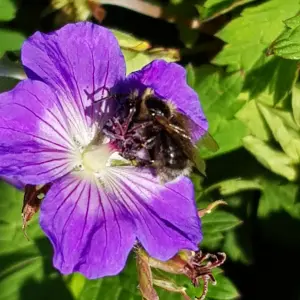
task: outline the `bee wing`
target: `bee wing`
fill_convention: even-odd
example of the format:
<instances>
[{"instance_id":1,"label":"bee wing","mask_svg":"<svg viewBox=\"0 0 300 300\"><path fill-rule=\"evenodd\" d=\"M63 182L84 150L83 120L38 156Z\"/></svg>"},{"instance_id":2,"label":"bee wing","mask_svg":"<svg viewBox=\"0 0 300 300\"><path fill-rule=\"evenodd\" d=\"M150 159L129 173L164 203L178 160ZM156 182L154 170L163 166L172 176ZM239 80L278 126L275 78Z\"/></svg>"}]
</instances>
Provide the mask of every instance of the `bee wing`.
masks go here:
<instances>
[{"instance_id":1,"label":"bee wing","mask_svg":"<svg viewBox=\"0 0 300 300\"><path fill-rule=\"evenodd\" d=\"M200 173L206 176L206 166L205 161L201 158L199 154L198 149L193 143L190 136L188 134L184 129L174 124L170 123L169 122L167 118L161 116L157 116L157 120L160 124L164 126L165 130L167 130L178 144L185 154L193 163Z\"/></svg>"},{"instance_id":2,"label":"bee wing","mask_svg":"<svg viewBox=\"0 0 300 300\"><path fill-rule=\"evenodd\" d=\"M207 132L206 133L203 137L202 136L198 143L198 147L204 146L205 147L209 150L213 152L215 152L219 150L219 146L213 137Z\"/></svg>"},{"instance_id":3,"label":"bee wing","mask_svg":"<svg viewBox=\"0 0 300 300\"><path fill-rule=\"evenodd\" d=\"M213 152L215 152L219 150L219 147L217 143L214 139L209 133L210 132L206 132L200 139L197 144L200 146L203 146L209 150ZM177 118L179 117L180 120L189 127L188 130L190 133L191 129L191 125L190 127L191 120L188 119L187 116L177 113ZM203 132L207 131L206 130L205 131L202 127ZM199 126L198 124L197 126Z\"/></svg>"},{"instance_id":4,"label":"bee wing","mask_svg":"<svg viewBox=\"0 0 300 300\"><path fill-rule=\"evenodd\" d=\"M202 175L206 176L206 166L205 162L201 157L199 154L198 149L197 147L193 145L191 139L189 143L182 143L182 148L186 156L192 161L194 165L197 169ZM180 143L179 140L178 142Z\"/></svg>"}]
</instances>

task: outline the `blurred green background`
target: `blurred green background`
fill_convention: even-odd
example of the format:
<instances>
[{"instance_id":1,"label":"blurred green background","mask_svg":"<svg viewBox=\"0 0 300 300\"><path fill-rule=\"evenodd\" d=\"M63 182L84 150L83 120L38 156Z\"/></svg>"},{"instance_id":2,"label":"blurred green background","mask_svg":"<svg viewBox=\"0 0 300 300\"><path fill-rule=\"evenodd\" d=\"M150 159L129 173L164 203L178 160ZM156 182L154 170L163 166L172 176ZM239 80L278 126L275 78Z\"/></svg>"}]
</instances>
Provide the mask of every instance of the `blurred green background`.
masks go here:
<instances>
[{"instance_id":1,"label":"blurred green background","mask_svg":"<svg viewBox=\"0 0 300 300\"><path fill-rule=\"evenodd\" d=\"M204 150L200 153L207 161L207 179L193 175L199 209L205 207L214 200L224 199L228 204L203 217L204 240L201 247L205 251L225 251L228 256L226 263L216 273L218 284L210 287L207 298L223 300L230 299L300 299L299 275L300 225L299 167L300 157L300 87L298 81L300 50L300 4L298 0L171 0L159 1L125 0L121 1L75 0L0 0L0 92L10 89L25 76L19 61L22 42L35 31L49 32L68 23L87 19L112 29L118 39L126 59L128 74L157 58L178 62L187 68L188 83L198 92L205 113L209 121L209 131L221 148L214 154ZM0 300L18 300L56 299L73 300L140 299L133 255L129 259L127 268L117 277L88 281L80 275L62 276L51 265L52 251L50 244L39 228L37 215L28 227L29 242L23 237L21 214L23 193L0 181ZM201 289L194 289L188 281L176 275L173 280L187 288L190 296L200 295ZM162 299L181 299L179 295L157 289Z\"/></svg>"}]
</instances>

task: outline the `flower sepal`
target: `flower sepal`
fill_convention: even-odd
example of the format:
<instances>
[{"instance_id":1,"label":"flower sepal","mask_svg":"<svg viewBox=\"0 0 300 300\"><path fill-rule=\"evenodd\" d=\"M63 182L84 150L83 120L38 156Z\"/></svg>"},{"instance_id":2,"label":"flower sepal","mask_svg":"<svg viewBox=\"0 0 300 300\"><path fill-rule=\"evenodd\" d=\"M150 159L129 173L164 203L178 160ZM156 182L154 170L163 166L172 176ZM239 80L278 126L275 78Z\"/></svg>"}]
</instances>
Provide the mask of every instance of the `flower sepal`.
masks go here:
<instances>
[{"instance_id":1,"label":"flower sepal","mask_svg":"<svg viewBox=\"0 0 300 300\"><path fill-rule=\"evenodd\" d=\"M39 210L41 203L49 189L50 189L51 184L37 185L33 185L27 184L24 188L24 194L22 212L22 218L23 222L22 227L23 232L26 238L29 240L29 238L26 232L26 230L28 223L32 218Z\"/></svg>"},{"instance_id":2,"label":"flower sepal","mask_svg":"<svg viewBox=\"0 0 300 300\"><path fill-rule=\"evenodd\" d=\"M167 274L182 275L188 278L194 287L200 287L200 281L204 282L201 296L196 298L198 300L204 300L207 294L209 282L211 282L214 286L217 282L212 272L212 270L222 265L226 259L226 255L224 252L210 253L205 253L201 251L181 250L169 260L163 261L154 258L147 254L141 246L136 246L136 252L137 268L139 279L139 283L140 291L144 299L151 300L155 300L159 299L154 287L154 286L159 287L165 290L181 294L185 300L192 300L186 291L186 287L177 285L170 277L163 278L159 277L151 271L159 270L165 272L167 277ZM217 200L208 205L207 207L198 211L198 214L200 218L212 212L212 210L218 206L228 204L222 200Z\"/></svg>"},{"instance_id":3,"label":"flower sepal","mask_svg":"<svg viewBox=\"0 0 300 300\"><path fill-rule=\"evenodd\" d=\"M187 300L191 300L187 293L185 287L178 286L175 282L168 278L161 278L152 274L152 269L162 270L166 273L186 276L196 288L200 286L200 280L203 280L203 291L201 296L196 299L204 300L207 294L209 281L215 286L216 281L212 273L213 269L223 264L226 259L226 254L222 252L219 252L215 254L209 253L204 253L201 251L193 252L195 251L182 250L171 259L167 261L161 261L148 256L146 252L141 248L137 248L137 265L141 292L143 297L148 300L154 300L159 299L153 286L157 286L169 291L179 293Z\"/></svg>"}]
</instances>

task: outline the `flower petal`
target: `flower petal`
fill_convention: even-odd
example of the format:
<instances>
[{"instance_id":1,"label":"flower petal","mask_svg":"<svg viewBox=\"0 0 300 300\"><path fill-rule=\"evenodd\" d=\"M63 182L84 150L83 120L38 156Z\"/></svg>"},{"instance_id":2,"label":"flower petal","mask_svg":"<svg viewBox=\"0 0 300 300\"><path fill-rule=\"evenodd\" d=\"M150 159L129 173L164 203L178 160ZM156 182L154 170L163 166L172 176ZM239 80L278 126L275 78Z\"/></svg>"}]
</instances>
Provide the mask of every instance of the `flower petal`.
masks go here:
<instances>
[{"instance_id":1,"label":"flower petal","mask_svg":"<svg viewBox=\"0 0 300 300\"><path fill-rule=\"evenodd\" d=\"M41 208L40 223L42 228L52 242L54 249L54 266L64 274L69 274L73 272L80 272L90 279L117 274L124 268L129 253L135 242L134 226L126 210L120 202L115 202L103 192L96 181L85 180L70 174L54 183L48 193L42 204Z\"/></svg>"},{"instance_id":2,"label":"flower petal","mask_svg":"<svg viewBox=\"0 0 300 300\"><path fill-rule=\"evenodd\" d=\"M0 175L0 180L2 180L15 187L15 188L19 190L23 190L25 186L25 184L19 180L14 179L13 177L1 176Z\"/></svg>"},{"instance_id":3,"label":"flower petal","mask_svg":"<svg viewBox=\"0 0 300 300\"><path fill-rule=\"evenodd\" d=\"M78 111L86 122L85 126L90 126L85 114L85 109L91 105L91 100L97 100L104 96L107 96L107 90L114 86L117 82L125 77L125 61L116 39L112 33L105 28L95 24L87 22L81 22L73 24L69 24L50 34L46 34L38 32L33 35L23 44L22 51L22 62L29 78L38 79L44 81L56 91L66 101L75 102Z\"/></svg>"},{"instance_id":4,"label":"flower petal","mask_svg":"<svg viewBox=\"0 0 300 300\"><path fill-rule=\"evenodd\" d=\"M0 95L0 175L11 177L24 183L37 184L45 183L53 180L69 172L74 166L72 163L72 151L74 147L74 143L71 138L61 110L56 104L57 99L48 86L41 82L35 81L27 80L18 84L13 90Z\"/></svg>"},{"instance_id":5,"label":"flower petal","mask_svg":"<svg viewBox=\"0 0 300 300\"><path fill-rule=\"evenodd\" d=\"M132 73L128 76L127 85L143 89L146 87L151 87L160 98L171 101L177 108L181 112L190 118L191 122L191 127L193 138L195 141L205 134L208 128L208 123L202 109L197 93L192 88L188 86L186 79L186 72L183 67L175 63L169 63L163 60L154 60L139 71ZM140 82L143 86L139 86Z\"/></svg>"},{"instance_id":6,"label":"flower petal","mask_svg":"<svg viewBox=\"0 0 300 300\"><path fill-rule=\"evenodd\" d=\"M124 167L120 167L110 168L110 176L108 181L111 192L115 196L116 200L122 200L124 204L132 214L136 224L137 234L138 239L149 254L153 257L162 260L166 260L172 258L180 249L198 250L198 244L202 238L200 223L194 199L193 184L187 177L181 177L169 183L164 186L159 183L157 178L153 176L151 170L146 168Z\"/></svg>"},{"instance_id":7,"label":"flower petal","mask_svg":"<svg viewBox=\"0 0 300 300\"><path fill-rule=\"evenodd\" d=\"M25 186L21 181L17 180L12 177L2 176L0 176L0 180L4 181L11 185L20 190L23 190Z\"/></svg>"}]
</instances>

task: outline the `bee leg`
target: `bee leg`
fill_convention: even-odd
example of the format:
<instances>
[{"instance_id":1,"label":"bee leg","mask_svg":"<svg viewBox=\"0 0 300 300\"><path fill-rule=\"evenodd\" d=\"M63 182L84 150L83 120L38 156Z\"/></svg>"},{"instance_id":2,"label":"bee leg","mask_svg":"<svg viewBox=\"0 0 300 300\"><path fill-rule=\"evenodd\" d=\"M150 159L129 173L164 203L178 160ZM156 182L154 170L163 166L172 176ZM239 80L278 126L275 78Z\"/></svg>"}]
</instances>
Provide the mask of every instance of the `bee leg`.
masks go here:
<instances>
[{"instance_id":1,"label":"bee leg","mask_svg":"<svg viewBox=\"0 0 300 300\"><path fill-rule=\"evenodd\" d=\"M123 149L127 149L130 148L131 150L133 146L136 149L134 150L140 149L140 144L141 142L136 140L136 139L137 138L132 135L126 135L124 141L123 145Z\"/></svg>"},{"instance_id":2,"label":"bee leg","mask_svg":"<svg viewBox=\"0 0 300 300\"><path fill-rule=\"evenodd\" d=\"M124 131L123 127L120 122L117 118L113 118L115 119L113 121L115 126L118 131L118 133L119 135L124 137L126 133L126 131Z\"/></svg>"},{"instance_id":3,"label":"bee leg","mask_svg":"<svg viewBox=\"0 0 300 300\"><path fill-rule=\"evenodd\" d=\"M153 122L151 121L147 121L149 122L144 122L140 123L137 125L133 127L129 130L128 129L128 133L130 133L140 129L143 129L153 124Z\"/></svg>"},{"instance_id":4,"label":"bee leg","mask_svg":"<svg viewBox=\"0 0 300 300\"><path fill-rule=\"evenodd\" d=\"M154 147L156 139L156 136L154 136L150 138L143 143L142 147L148 149L152 149Z\"/></svg>"},{"instance_id":5,"label":"bee leg","mask_svg":"<svg viewBox=\"0 0 300 300\"><path fill-rule=\"evenodd\" d=\"M124 137L121 135L115 133L104 127L102 130L102 131L104 134L106 136L113 140L124 140Z\"/></svg>"},{"instance_id":6,"label":"bee leg","mask_svg":"<svg viewBox=\"0 0 300 300\"><path fill-rule=\"evenodd\" d=\"M125 133L126 134L128 130L128 128L136 111L136 109L137 108L134 107L130 108L129 114L122 126L123 130Z\"/></svg>"}]
</instances>

